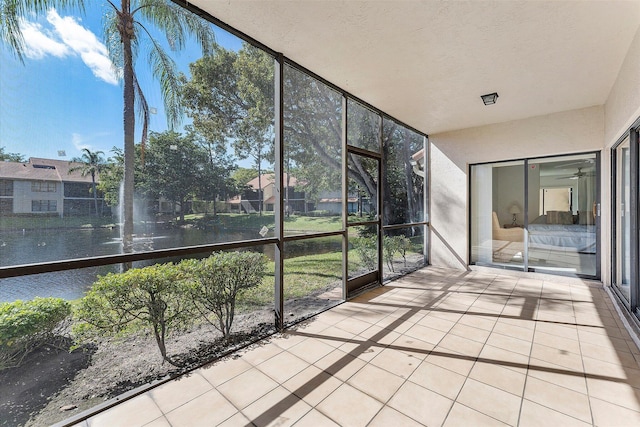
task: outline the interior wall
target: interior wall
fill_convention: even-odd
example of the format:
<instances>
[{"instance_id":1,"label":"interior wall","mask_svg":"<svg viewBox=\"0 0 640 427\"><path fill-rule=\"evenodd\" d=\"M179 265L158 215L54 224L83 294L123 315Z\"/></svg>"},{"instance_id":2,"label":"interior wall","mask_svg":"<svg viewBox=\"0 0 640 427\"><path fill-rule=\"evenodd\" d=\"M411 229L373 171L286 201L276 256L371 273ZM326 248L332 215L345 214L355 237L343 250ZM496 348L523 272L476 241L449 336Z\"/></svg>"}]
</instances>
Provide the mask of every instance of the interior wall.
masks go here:
<instances>
[{"instance_id":1,"label":"interior wall","mask_svg":"<svg viewBox=\"0 0 640 427\"><path fill-rule=\"evenodd\" d=\"M470 164L591 151L601 151L604 138L604 107L598 106L510 122L429 135L431 158L430 172L431 182L431 213L430 260L433 265L466 269L468 265L468 235L469 231L468 208L468 173Z\"/></svg>"},{"instance_id":2,"label":"interior wall","mask_svg":"<svg viewBox=\"0 0 640 427\"><path fill-rule=\"evenodd\" d=\"M497 215L501 224L510 224L512 221L512 215L509 210L514 203L520 208L521 212L524 212L524 178L523 165L514 165L494 168L495 177L493 190L495 195L495 201L493 208ZM517 214L517 224L523 224L524 214Z\"/></svg>"}]
</instances>

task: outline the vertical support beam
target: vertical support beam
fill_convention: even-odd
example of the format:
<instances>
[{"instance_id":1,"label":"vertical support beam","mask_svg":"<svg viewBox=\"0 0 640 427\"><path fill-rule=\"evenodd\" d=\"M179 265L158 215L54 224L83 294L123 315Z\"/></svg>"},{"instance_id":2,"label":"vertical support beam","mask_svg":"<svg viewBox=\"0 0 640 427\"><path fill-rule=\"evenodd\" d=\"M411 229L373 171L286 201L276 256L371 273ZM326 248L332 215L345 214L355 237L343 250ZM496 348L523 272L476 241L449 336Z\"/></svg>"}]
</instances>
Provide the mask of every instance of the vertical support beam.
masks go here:
<instances>
[{"instance_id":1,"label":"vertical support beam","mask_svg":"<svg viewBox=\"0 0 640 427\"><path fill-rule=\"evenodd\" d=\"M348 124L347 126L348 105L346 96L342 94L342 139L341 143L342 165L342 227L343 231L342 242L342 272L343 276L342 287L342 295L343 299L349 298L347 285L348 277L348 192L348 165L347 134Z\"/></svg>"},{"instance_id":2,"label":"vertical support beam","mask_svg":"<svg viewBox=\"0 0 640 427\"><path fill-rule=\"evenodd\" d=\"M275 236L278 240L274 253L275 271L274 301L275 327L279 330L284 329L284 280L283 276L284 252L284 222L283 179L284 149L284 118L283 114L284 106L284 57L280 52L274 61L274 105L275 155L275 189L276 193L274 209L275 219Z\"/></svg>"},{"instance_id":3,"label":"vertical support beam","mask_svg":"<svg viewBox=\"0 0 640 427\"><path fill-rule=\"evenodd\" d=\"M525 158L523 167L524 169L524 187L523 191L524 197L523 209L524 211L523 219L524 223L523 238L523 271L527 272L529 269L529 242L528 238L529 218L528 212L529 212L529 160Z\"/></svg>"},{"instance_id":4,"label":"vertical support beam","mask_svg":"<svg viewBox=\"0 0 640 427\"><path fill-rule=\"evenodd\" d=\"M423 199L423 208L422 221L427 221L428 224L422 226L423 234L423 259L425 264L430 264L430 248L429 244L430 224L430 195L429 191L430 185L430 161L431 157L430 148L428 137L424 136L423 139L424 161L423 168L424 168L423 191L424 196ZM468 235L470 236L470 231ZM469 254L471 253L469 249Z\"/></svg>"},{"instance_id":5,"label":"vertical support beam","mask_svg":"<svg viewBox=\"0 0 640 427\"><path fill-rule=\"evenodd\" d=\"M377 195L376 193L377 201L377 217L378 261L378 283L382 285L384 276L383 271L384 265L383 244L384 246L383 215L384 210L383 203L383 190L382 186L383 178L382 155L377 161ZM378 114L379 120L379 130L378 153L383 154L383 135L384 129L383 124L384 120L381 114Z\"/></svg>"},{"instance_id":6,"label":"vertical support beam","mask_svg":"<svg viewBox=\"0 0 640 427\"><path fill-rule=\"evenodd\" d=\"M640 195L640 177L640 160L639 133L637 128L630 129L630 237L630 257L631 261L630 300L631 311L638 315L638 305L640 302L639 288L640 272L640 239L638 233L640 232L639 223L639 214L638 210L640 207L639 199Z\"/></svg>"},{"instance_id":7,"label":"vertical support beam","mask_svg":"<svg viewBox=\"0 0 640 427\"><path fill-rule=\"evenodd\" d=\"M601 211L601 202L602 204L601 195L601 156L600 152L596 152L595 167L596 191L595 200L597 204L597 217L595 222L596 232L596 259L595 264L596 270L595 272L596 278L601 280L601 260L602 256L601 252L602 248L601 241L602 230ZM613 248L612 252L616 252Z\"/></svg>"},{"instance_id":8,"label":"vertical support beam","mask_svg":"<svg viewBox=\"0 0 640 427\"><path fill-rule=\"evenodd\" d=\"M610 264L609 280L612 285L616 283L618 279L617 263L618 258L617 237L619 224L617 218L617 206L620 202L618 199L618 194L617 189L619 184L618 179L618 172L617 161L618 156L617 145L610 149L610 197L612 201L610 208L610 249Z\"/></svg>"}]
</instances>

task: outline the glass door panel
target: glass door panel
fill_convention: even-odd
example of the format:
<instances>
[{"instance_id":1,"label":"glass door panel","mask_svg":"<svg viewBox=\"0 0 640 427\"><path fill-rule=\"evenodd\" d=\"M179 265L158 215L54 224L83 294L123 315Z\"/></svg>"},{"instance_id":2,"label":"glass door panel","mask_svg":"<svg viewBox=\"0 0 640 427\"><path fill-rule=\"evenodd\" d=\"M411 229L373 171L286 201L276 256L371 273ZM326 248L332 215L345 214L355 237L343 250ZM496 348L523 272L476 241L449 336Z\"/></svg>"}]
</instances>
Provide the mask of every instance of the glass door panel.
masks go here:
<instances>
[{"instance_id":1,"label":"glass door panel","mask_svg":"<svg viewBox=\"0 0 640 427\"><path fill-rule=\"evenodd\" d=\"M347 164L348 182L348 279L364 276L379 272L380 226L380 219L378 211L378 202L380 166L380 160L350 152L349 151Z\"/></svg>"},{"instance_id":2,"label":"glass door panel","mask_svg":"<svg viewBox=\"0 0 640 427\"><path fill-rule=\"evenodd\" d=\"M616 166L615 188L616 188L615 200L616 248L616 261L614 281L614 285L629 302L630 300L631 266L631 255L630 236L631 238L630 191L630 142L628 137L617 147L615 152Z\"/></svg>"},{"instance_id":3,"label":"glass door panel","mask_svg":"<svg viewBox=\"0 0 640 427\"><path fill-rule=\"evenodd\" d=\"M378 177L379 161L373 158L360 155L353 153L349 153L348 158L348 223L356 223L368 221L377 221L378 217L378 208L377 204L378 194Z\"/></svg>"},{"instance_id":4,"label":"glass door panel","mask_svg":"<svg viewBox=\"0 0 640 427\"><path fill-rule=\"evenodd\" d=\"M524 250L524 161L519 161L477 165L472 165L471 170L472 188L471 203L471 264L490 264L510 267L523 268Z\"/></svg>"},{"instance_id":5,"label":"glass door panel","mask_svg":"<svg viewBox=\"0 0 640 427\"><path fill-rule=\"evenodd\" d=\"M565 274L574 274L596 276L596 268L596 203L597 191L596 158L595 153L585 155L567 156L529 160L527 169L528 187L528 267L539 271L547 271Z\"/></svg>"}]
</instances>

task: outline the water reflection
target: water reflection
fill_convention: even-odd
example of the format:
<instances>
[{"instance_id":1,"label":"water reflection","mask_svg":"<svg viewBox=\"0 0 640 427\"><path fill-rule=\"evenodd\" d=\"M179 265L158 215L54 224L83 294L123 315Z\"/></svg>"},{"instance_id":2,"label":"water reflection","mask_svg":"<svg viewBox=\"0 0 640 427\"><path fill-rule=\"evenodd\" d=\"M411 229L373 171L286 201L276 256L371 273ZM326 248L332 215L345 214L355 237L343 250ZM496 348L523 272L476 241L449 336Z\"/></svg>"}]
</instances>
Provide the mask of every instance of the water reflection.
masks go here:
<instances>
[{"instance_id":1,"label":"water reflection","mask_svg":"<svg viewBox=\"0 0 640 427\"><path fill-rule=\"evenodd\" d=\"M38 230L0 234L0 265L8 266L122 253L118 229L100 229L74 230L62 229L60 230ZM119 271L120 265L111 265L74 270L0 279L0 302L31 299L37 296L44 297L58 297L70 300L80 298L91 287L97 276ZM258 230L226 230L221 228L208 230L202 230L194 228L165 228L157 227L151 232L137 236L134 241L135 249L139 251L146 251L215 243L229 242L259 238ZM341 240L313 239L311 244L292 242L288 247L295 250L296 256L341 251ZM272 260L274 253L272 244L258 247ZM136 267L153 264L154 260L134 263Z\"/></svg>"},{"instance_id":2,"label":"water reflection","mask_svg":"<svg viewBox=\"0 0 640 427\"><path fill-rule=\"evenodd\" d=\"M103 229L71 230L65 229L53 230L49 229L29 230L10 233L0 234L0 266L6 266L27 264L121 253L121 241L117 229ZM29 299L39 296L45 297L49 296L70 299L80 298L99 275L117 271L119 266L104 266L83 269L10 278L0 280L0 302L12 301L16 299ZM134 242L136 250L141 251L164 249L213 243L218 243L259 238L257 232L253 230L238 231L216 230L201 230L193 228L174 228L168 229L154 228L152 233L137 236Z\"/></svg>"}]
</instances>

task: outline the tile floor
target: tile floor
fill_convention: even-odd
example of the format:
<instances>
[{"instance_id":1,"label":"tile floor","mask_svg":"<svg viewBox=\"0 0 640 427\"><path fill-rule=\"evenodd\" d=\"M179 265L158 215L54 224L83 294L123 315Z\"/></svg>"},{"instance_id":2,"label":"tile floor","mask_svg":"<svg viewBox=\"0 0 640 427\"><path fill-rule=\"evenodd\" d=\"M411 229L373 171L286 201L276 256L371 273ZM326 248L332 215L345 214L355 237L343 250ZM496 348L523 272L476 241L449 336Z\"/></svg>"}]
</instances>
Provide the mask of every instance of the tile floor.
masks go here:
<instances>
[{"instance_id":1,"label":"tile floor","mask_svg":"<svg viewBox=\"0 0 640 427\"><path fill-rule=\"evenodd\" d=\"M607 293L595 282L535 275L513 276L487 270L467 272L432 268L425 268L319 315L304 324L182 378L160 386L80 423L84 426L243 426L247 425L344 426L627 426L640 426L640 352L622 324Z\"/></svg>"}]
</instances>

